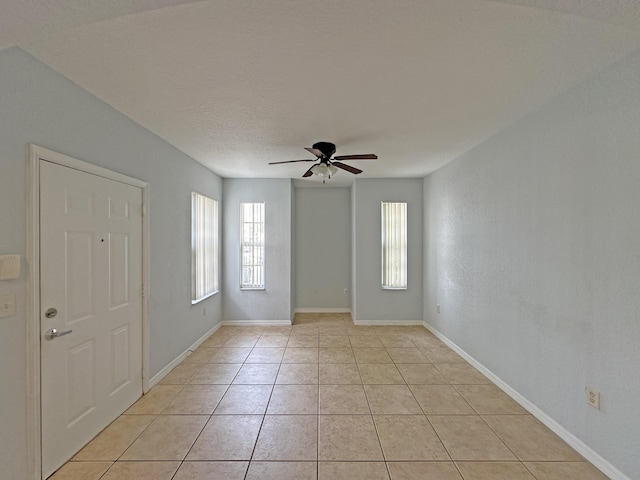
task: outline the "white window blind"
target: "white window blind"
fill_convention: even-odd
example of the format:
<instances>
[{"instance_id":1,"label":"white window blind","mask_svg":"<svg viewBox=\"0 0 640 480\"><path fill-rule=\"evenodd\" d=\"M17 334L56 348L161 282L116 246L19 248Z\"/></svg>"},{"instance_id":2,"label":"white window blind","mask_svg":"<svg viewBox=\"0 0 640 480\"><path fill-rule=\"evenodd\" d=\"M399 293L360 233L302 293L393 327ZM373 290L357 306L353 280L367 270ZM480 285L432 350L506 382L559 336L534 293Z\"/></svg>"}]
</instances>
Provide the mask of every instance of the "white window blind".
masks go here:
<instances>
[{"instance_id":1,"label":"white window blind","mask_svg":"<svg viewBox=\"0 0 640 480\"><path fill-rule=\"evenodd\" d=\"M265 206L264 202L241 202L241 283L240 287L243 289L265 289Z\"/></svg>"},{"instance_id":2,"label":"white window blind","mask_svg":"<svg viewBox=\"0 0 640 480\"><path fill-rule=\"evenodd\" d=\"M218 261L219 256L218 227L218 201L194 192L192 196L192 305L216 293L218 289Z\"/></svg>"},{"instance_id":3,"label":"white window blind","mask_svg":"<svg viewBox=\"0 0 640 480\"><path fill-rule=\"evenodd\" d=\"M385 289L407 289L407 202L382 202L381 210L382 218L382 287Z\"/></svg>"}]
</instances>

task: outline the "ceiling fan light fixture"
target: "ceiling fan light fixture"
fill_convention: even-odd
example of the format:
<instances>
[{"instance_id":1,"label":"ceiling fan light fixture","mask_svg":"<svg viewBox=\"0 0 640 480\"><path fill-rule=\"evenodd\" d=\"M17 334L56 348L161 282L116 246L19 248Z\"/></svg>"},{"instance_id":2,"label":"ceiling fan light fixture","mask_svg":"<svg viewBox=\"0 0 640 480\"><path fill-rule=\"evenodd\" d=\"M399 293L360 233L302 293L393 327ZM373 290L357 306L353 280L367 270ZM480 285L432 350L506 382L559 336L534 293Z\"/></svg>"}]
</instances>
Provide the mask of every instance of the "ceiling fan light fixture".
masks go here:
<instances>
[{"instance_id":1,"label":"ceiling fan light fixture","mask_svg":"<svg viewBox=\"0 0 640 480\"><path fill-rule=\"evenodd\" d=\"M323 162L322 164L316 165L312 167L311 172L315 175L323 177L323 178L329 176L329 168Z\"/></svg>"},{"instance_id":2,"label":"ceiling fan light fixture","mask_svg":"<svg viewBox=\"0 0 640 480\"><path fill-rule=\"evenodd\" d=\"M315 165L310 169L311 173L322 178L324 184L327 177L330 178L332 174L334 174L337 168L331 165L328 165L324 163L319 164Z\"/></svg>"}]
</instances>

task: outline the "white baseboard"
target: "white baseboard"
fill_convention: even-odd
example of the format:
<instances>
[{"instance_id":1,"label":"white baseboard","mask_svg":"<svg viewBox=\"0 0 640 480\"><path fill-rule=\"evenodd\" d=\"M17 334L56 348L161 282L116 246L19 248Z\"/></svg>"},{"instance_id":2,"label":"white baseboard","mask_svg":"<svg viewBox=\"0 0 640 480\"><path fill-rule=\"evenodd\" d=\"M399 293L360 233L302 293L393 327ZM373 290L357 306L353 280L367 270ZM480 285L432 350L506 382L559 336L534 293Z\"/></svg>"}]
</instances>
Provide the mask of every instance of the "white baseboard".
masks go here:
<instances>
[{"instance_id":1,"label":"white baseboard","mask_svg":"<svg viewBox=\"0 0 640 480\"><path fill-rule=\"evenodd\" d=\"M487 368L468 354L462 349L426 322L423 322L424 327L437 337L495 384L521 406L539 420L557 435L598 469L612 480L632 480L621 472L591 448L531 402Z\"/></svg>"},{"instance_id":2,"label":"white baseboard","mask_svg":"<svg viewBox=\"0 0 640 480\"><path fill-rule=\"evenodd\" d=\"M351 308L296 308L294 313L351 313Z\"/></svg>"},{"instance_id":3,"label":"white baseboard","mask_svg":"<svg viewBox=\"0 0 640 480\"><path fill-rule=\"evenodd\" d=\"M424 321L420 320L354 320L354 324L361 326L423 326Z\"/></svg>"},{"instance_id":4,"label":"white baseboard","mask_svg":"<svg viewBox=\"0 0 640 480\"><path fill-rule=\"evenodd\" d=\"M221 325L226 326L291 326L292 322L289 320L226 320L221 322Z\"/></svg>"},{"instance_id":5,"label":"white baseboard","mask_svg":"<svg viewBox=\"0 0 640 480\"><path fill-rule=\"evenodd\" d=\"M221 327L223 323L218 323L208 331L182 353L151 378L149 381L149 389L150 389L157 384L174 368L178 365L192 352Z\"/></svg>"}]
</instances>

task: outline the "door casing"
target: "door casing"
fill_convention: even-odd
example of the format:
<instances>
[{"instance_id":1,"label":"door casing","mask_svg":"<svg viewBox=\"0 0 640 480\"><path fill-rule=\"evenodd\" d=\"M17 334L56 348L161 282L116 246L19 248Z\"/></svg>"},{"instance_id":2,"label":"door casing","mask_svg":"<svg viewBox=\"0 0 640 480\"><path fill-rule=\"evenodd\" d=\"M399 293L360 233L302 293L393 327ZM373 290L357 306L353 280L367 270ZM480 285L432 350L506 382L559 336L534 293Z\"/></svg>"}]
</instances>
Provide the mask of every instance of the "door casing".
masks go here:
<instances>
[{"instance_id":1,"label":"door casing","mask_svg":"<svg viewBox=\"0 0 640 480\"><path fill-rule=\"evenodd\" d=\"M40 163L41 159L81 171L141 188L143 199L142 252L142 273L143 291L142 314L142 377L143 394L149 390L149 327L148 314L149 284L149 212L148 205L149 183L34 145L30 145L27 193L27 249L26 253L28 269L27 290L27 442L28 480L42 480L41 445L41 402L40 379L40 340L41 336L40 325L41 308L40 301L40 238L40 198L39 194L40 178Z\"/></svg>"}]
</instances>

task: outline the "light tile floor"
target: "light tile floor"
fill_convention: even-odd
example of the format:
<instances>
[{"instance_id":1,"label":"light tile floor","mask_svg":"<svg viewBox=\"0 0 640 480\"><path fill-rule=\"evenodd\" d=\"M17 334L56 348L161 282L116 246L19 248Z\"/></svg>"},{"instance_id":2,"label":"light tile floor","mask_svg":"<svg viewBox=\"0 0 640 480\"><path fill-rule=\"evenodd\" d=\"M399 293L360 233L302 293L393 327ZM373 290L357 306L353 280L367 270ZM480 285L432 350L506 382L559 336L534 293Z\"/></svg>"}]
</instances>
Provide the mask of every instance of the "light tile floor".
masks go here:
<instances>
[{"instance_id":1,"label":"light tile floor","mask_svg":"<svg viewBox=\"0 0 640 480\"><path fill-rule=\"evenodd\" d=\"M195 480L199 479L386 480L432 479L439 480L599 480L607 478L423 327L356 327L348 314L299 314L292 327L223 327L51 477L55 480Z\"/></svg>"}]
</instances>

